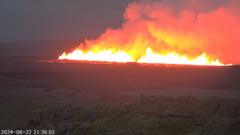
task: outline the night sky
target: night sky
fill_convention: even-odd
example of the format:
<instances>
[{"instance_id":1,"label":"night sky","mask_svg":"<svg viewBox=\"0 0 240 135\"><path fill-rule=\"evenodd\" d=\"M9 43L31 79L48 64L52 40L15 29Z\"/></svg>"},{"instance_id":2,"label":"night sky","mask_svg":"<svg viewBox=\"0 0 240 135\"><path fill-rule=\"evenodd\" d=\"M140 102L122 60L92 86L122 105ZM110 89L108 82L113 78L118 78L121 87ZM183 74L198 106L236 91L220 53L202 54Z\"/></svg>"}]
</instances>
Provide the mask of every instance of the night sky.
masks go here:
<instances>
[{"instance_id":1,"label":"night sky","mask_svg":"<svg viewBox=\"0 0 240 135\"><path fill-rule=\"evenodd\" d=\"M108 27L116 28L120 27L123 21L123 16L124 10L128 3L134 0L0 0L0 42L25 41L51 40L62 39L74 39L86 37L97 37L101 33ZM205 5L201 7L197 6L199 0L162 0L163 4L169 5L177 10L181 10L183 7L187 7L201 11L202 10L206 11L210 8L214 8L228 3L229 0L214 0L210 2L204 3ZM193 3L195 4L188 4Z\"/></svg>"}]
</instances>

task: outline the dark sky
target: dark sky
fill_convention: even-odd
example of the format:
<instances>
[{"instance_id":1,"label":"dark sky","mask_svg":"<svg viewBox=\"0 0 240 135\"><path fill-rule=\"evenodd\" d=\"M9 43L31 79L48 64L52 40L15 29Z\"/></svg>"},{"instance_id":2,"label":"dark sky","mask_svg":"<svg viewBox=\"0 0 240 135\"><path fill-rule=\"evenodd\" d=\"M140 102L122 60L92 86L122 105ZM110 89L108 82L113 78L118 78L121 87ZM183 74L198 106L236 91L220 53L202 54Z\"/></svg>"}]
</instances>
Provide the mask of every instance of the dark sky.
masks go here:
<instances>
[{"instance_id":1,"label":"dark sky","mask_svg":"<svg viewBox=\"0 0 240 135\"><path fill-rule=\"evenodd\" d=\"M0 42L15 41L38 40L79 38L85 36L96 36L105 30L108 26L115 27L119 27L122 22L122 14L126 5L130 0L0 0Z\"/></svg>"},{"instance_id":2,"label":"dark sky","mask_svg":"<svg viewBox=\"0 0 240 135\"><path fill-rule=\"evenodd\" d=\"M134 0L0 0L0 42L19 41L45 40L64 39L72 39L84 37L95 37L104 31L108 27L117 27L121 26L123 20L122 17L125 8L128 3ZM166 3L170 3L174 7L179 8L182 4L183 1L186 3L186 1L192 1L192 0L162 0ZM210 5L219 5L223 4L228 0L213 0Z\"/></svg>"}]
</instances>

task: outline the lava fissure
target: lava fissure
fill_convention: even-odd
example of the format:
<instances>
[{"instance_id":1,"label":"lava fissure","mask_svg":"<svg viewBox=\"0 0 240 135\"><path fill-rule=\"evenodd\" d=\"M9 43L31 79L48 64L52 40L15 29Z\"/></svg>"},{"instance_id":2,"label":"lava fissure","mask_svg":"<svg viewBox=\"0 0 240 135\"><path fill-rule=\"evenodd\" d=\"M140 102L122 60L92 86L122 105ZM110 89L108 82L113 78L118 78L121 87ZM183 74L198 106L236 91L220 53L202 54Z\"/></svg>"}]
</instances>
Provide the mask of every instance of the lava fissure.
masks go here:
<instances>
[{"instance_id":1,"label":"lava fissure","mask_svg":"<svg viewBox=\"0 0 240 135\"><path fill-rule=\"evenodd\" d=\"M171 7L162 7L161 2L147 1L131 2L126 9L124 16L125 21L121 28L117 29L112 29L108 28L100 37L94 40L86 40L77 47L71 52L64 52L58 59L63 60L96 61L103 62L119 62L124 63L129 62L142 63L194 65L212 65L216 66L231 65L227 63L240 64L240 59L236 58L239 54L240 37L238 39L240 23L240 17L227 5L224 7L218 7L205 12L196 12L189 9L183 9L176 13Z\"/></svg>"}]
</instances>

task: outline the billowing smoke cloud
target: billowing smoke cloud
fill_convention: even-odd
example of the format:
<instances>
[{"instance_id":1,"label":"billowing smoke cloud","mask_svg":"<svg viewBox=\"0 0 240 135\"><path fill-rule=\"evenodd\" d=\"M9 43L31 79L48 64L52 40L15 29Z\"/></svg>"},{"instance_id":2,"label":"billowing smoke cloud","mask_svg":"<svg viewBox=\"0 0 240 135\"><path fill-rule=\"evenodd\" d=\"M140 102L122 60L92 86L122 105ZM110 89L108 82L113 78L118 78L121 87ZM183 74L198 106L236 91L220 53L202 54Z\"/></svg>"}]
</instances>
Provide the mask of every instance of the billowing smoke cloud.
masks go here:
<instances>
[{"instance_id":1,"label":"billowing smoke cloud","mask_svg":"<svg viewBox=\"0 0 240 135\"><path fill-rule=\"evenodd\" d=\"M111 48L116 49L127 50L130 54L134 53L135 60L136 59L145 53L146 48L150 47L155 51L161 53L176 52L194 57L199 55L205 52L206 53L214 58L218 58L224 63L229 63L240 64L240 18L238 12L235 8L238 2L234 0L230 1L218 0L223 2L215 2L217 3L195 0L182 1L178 0L178 2L171 0L167 2L165 1L144 0L142 1L133 2L128 5L124 14L125 21L121 28L117 29L107 29L97 40L87 40L78 47L81 49L90 49L95 50L101 48L106 49Z\"/></svg>"}]
</instances>

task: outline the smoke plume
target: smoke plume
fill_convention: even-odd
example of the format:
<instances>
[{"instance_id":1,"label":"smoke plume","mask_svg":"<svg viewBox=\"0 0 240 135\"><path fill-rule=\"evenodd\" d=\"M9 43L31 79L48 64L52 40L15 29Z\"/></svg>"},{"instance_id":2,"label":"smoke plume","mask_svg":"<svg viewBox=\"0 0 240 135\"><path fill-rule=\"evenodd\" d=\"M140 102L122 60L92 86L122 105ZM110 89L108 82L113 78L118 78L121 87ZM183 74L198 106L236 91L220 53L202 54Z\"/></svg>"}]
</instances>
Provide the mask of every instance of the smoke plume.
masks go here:
<instances>
[{"instance_id":1,"label":"smoke plume","mask_svg":"<svg viewBox=\"0 0 240 135\"><path fill-rule=\"evenodd\" d=\"M212 57L220 60L224 63L240 64L240 20L237 2L235 0L216 3L196 0L181 1L175 2L171 0L169 2L148 0L142 0L144 1L131 2L126 8L124 15L123 14L125 20L121 28L115 29L109 28L98 38L94 40L87 40L83 43L80 44L78 48L86 50L92 50L107 49L109 48L117 50L127 50L128 53L133 54L134 52L134 59L137 59L143 55L148 47L152 48L156 52L163 54L170 52L175 52L193 57L195 57L203 53L206 53Z\"/></svg>"}]
</instances>

